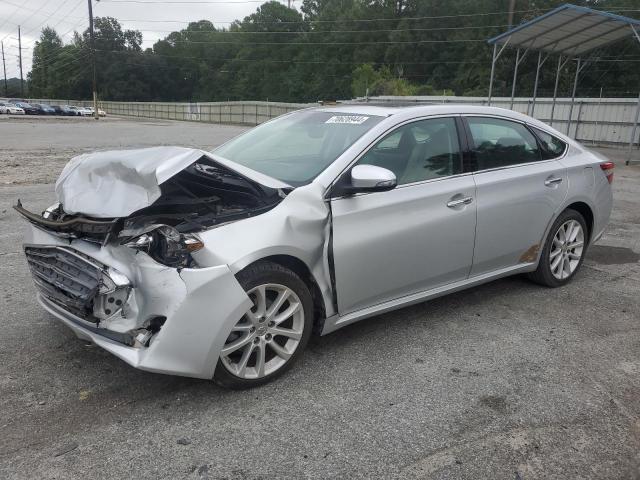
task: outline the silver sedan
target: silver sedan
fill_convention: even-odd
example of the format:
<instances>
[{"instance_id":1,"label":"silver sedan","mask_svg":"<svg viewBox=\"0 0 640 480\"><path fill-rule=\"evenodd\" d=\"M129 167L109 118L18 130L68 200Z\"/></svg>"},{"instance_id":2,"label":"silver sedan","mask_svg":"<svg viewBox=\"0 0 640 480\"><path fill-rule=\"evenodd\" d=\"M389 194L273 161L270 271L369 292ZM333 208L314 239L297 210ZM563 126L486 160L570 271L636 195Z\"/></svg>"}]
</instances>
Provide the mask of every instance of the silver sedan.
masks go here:
<instances>
[{"instance_id":1,"label":"silver sedan","mask_svg":"<svg viewBox=\"0 0 640 480\"><path fill-rule=\"evenodd\" d=\"M569 283L579 269L589 246L603 234L612 206L613 163L533 118L497 108L446 105L399 108L344 105L303 110L268 121L212 151L171 147L87 154L71 159L55 185L59 202L38 215L17 204L16 208L30 223L24 248L42 306L82 338L94 342L135 367L149 371L204 378L234 389L260 385L282 374L299 358L312 333L326 334L369 317L509 275L526 273L533 281L551 288Z\"/></svg>"}]
</instances>

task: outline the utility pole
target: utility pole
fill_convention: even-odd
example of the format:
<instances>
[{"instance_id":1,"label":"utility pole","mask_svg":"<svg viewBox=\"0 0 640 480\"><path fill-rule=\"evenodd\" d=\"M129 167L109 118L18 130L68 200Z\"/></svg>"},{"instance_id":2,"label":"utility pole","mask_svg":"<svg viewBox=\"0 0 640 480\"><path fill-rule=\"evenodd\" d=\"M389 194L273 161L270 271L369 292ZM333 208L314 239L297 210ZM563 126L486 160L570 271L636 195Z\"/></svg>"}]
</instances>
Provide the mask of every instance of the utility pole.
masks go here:
<instances>
[{"instance_id":1,"label":"utility pole","mask_svg":"<svg viewBox=\"0 0 640 480\"><path fill-rule=\"evenodd\" d=\"M3 42L0 42L0 44L2 51L3 73L4 71L4 87L5 97L8 97L8 88L7 84L6 67L5 59Z\"/></svg>"},{"instance_id":2,"label":"utility pole","mask_svg":"<svg viewBox=\"0 0 640 480\"><path fill-rule=\"evenodd\" d=\"M21 33L20 26L18 26L19 56L20 81L20 93L21 99L24 99L24 94L23 75L22 58L21 37Z\"/></svg>"},{"instance_id":3,"label":"utility pole","mask_svg":"<svg viewBox=\"0 0 640 480\"><path fill-rule=\"evenodd\" d=\"M93 97L94 113L94 117L97 121L99 118L97 98L97 85L96 68L96 64L94 42L94 28L92 6L92 0L88 0L89 23L90 31L90 46L92 59L93 75Z\"/></svg>"}]
</instances>

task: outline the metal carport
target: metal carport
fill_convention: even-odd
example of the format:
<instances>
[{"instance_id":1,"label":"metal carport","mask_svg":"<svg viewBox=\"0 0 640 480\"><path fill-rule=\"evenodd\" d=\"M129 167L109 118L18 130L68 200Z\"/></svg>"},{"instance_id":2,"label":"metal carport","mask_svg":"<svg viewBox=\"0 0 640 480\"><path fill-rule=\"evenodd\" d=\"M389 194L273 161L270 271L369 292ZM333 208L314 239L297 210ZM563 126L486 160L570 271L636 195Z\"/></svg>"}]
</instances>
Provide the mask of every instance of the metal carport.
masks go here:
<instances>
[{"instance_id":1,"label":"metal carport","mask_svg":"<svg viewBox=\"0 0 640 480\"><path fill-rule=\"evenodd\" d=\"M640 43L640 20L570 4L565 4L488 40L493 46L493 53L488 96L488 103L491 103L496 62L506 47L517 48L511 95L511 108L513 108L518 71L518 67L530 52L538 52L538 58L533 92L531 116L534 115L540 69L551 55L557 55L558 59L550 121L553 121L560 72L569 60L575 59L576 67L567 131L570 132L571 122L577 86L580 73L599 49L632 36ZM640 111L640 91L636 113L629 145L630 153L636 136Z\"/></svg>"}]
</instances>

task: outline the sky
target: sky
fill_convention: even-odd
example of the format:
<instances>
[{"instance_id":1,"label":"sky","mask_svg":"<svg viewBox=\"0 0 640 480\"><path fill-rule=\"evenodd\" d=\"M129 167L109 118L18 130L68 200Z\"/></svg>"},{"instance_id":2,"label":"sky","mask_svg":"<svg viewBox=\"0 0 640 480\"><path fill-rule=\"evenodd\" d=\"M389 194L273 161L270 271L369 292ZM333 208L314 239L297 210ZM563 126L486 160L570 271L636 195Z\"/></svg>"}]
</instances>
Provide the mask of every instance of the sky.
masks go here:
<instances>
[{"instance_id":1,"label":"sky","mask_svg":"<svg viewBox=\"0 0 640 480\"><path fill-rule=\"evenodd\" d=\"M233 21L251 14L266 0L159 0L167 3L142 3L149 0L93 0L94 16L108 16L116 18L125 29L137 29L143 33L143 48L151 47L155 41L173 31L183 28L191 21L206 19L215 23L217 27L227 26ZM66 43L70 42L74 31L84 31L88 26L88 0L0 0L0 39L4 44L7 78L19 77L18 56L18 38L17 29L20 24L23 50L23 74L25 79L31 67L32 48L43 27L48 26L54 28ZM298 8L302 0L296 0L291 3Z\"/></svg>"}]
</instances>

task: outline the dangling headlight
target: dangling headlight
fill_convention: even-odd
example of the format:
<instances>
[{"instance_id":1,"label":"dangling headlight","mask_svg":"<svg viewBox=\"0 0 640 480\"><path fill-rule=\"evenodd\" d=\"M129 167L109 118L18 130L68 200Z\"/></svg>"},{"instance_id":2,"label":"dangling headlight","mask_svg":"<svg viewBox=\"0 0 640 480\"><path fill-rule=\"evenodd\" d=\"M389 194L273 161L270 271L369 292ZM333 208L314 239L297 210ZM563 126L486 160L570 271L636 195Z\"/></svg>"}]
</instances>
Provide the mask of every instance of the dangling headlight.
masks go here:
<instances>
[{"instance_id":1,"label":"dangling headlight","mask_svg":"<svg viewBox=\"0 0 640 480\"><path fill-rule=\"evenodd\" d=\"M194 261L190 254L201 249L205 246L195 235L187 234L182 234L172 227L164 225L160 225L150 231L146 232L134 237L125 238L123 245L134 249L143 251L160 263L164 265L176 268L181 267L190 267L194 266Z\"/></svg>"}]
</instances>

